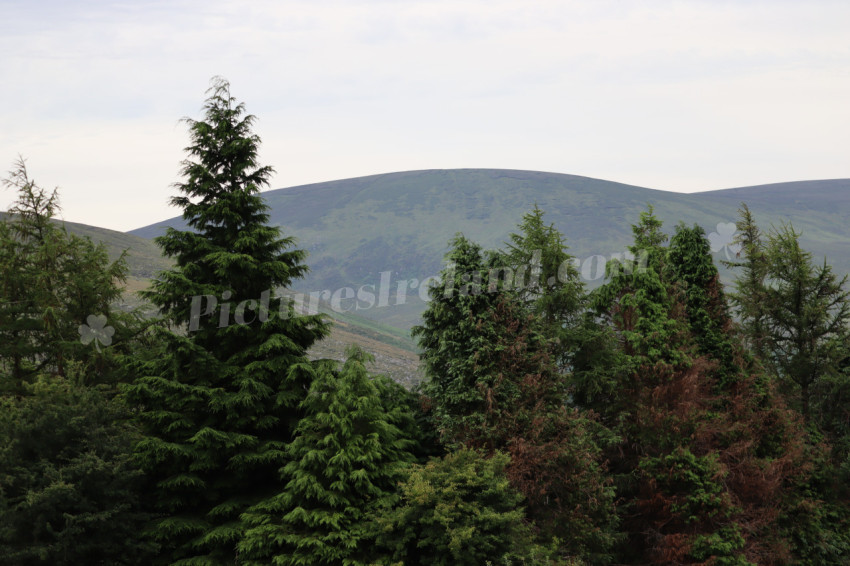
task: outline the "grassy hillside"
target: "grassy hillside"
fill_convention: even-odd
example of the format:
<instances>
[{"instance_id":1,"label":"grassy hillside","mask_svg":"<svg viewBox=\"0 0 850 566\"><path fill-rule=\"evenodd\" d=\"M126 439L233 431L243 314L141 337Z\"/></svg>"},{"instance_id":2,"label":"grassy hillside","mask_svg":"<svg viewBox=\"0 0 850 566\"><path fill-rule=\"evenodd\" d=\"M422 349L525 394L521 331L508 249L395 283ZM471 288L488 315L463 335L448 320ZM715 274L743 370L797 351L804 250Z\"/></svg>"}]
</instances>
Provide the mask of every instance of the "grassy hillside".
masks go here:
<instances>
[{"instance_id":1,"label":"grassy hillside","mask_svg":"<svg viewBox=\"0 0 850 566\"><path fill-rule=\"evenodd\" d=\"M366 286L377 295L372 307L367 300L353 313L406 330L415 324L424 305L418 298L418 289L410 289L415 282L439 272L447 241L458 231L488 247L498 247L535 202L547 212L547 219L566 235L572 253L581 260L588 286L599 284L603 262L632 242L630 227L647 204L652 204L670 232L677 221L701 225L710 234L721 224L734 222L740 201L748 202L762 228L787 219L803 231L802 244L819 256L825 255L840 272L850 273L850 179L778 184L690 194L672 193L572 175L513 170L461 169L418 171L377 175L270 191L263 193L271 207L271 221L299 240L299 246L309 251L310 275L297 286L300 291L331 294L340 288ZM166 225L180 226L181 220L176 218L130 232L147 238L160 234ZM408 286L403 305L396 300L400 283ZM381 272L389 272L389 285L381 285ZM379 290L384 289L386 301L376 300ZM717 256L721 260L726 250L720 249Z\"/></svg>"},{"instance_id":2,"label":"grassy hillside","mask_svg":"<svg viewBox=\"0 0 850 566\"><path fill-rule=\"evenodd\" d=\"M416 348L409 336L409 328L417 323L424 304L419 298L418 282L439 272L448 240L459 231L488 247L500 247L523 215L536 203L547 212L546 218L566 235L572 254L579 258L586 283L592 288L600 283L604 261L625 249L632 239L630 226L650 203L671 232L676 221L702 225L709 234L736 220L736 210L742 201L748 202L762 228L788 220L803 233L802 244L818 256L826 256L839 272L850 274L850 179L785 183L690 194L671 193L578 176L525 171L475 169L392 173L264 192L271 209L271 222L297 238L299 247L309 250L310 275L296 285L307 301L312 292L321 309L337 321L333 336L315 349L312 355L341 359L347 344L358 343L377 356L375 368L409 384L418 379ZM105 243L113 260L126 249L130 270L128 295L146 286L149 278L170 265L151 239L169 226L184 227L179 217L125 233L67 222L66 229ZM350 299L345 287L368 292L362 299ZM729 249L718 248L715 258L724 260Z\"/></svg>"},{"instance_id":3,"label":"grassy hillside","mask_svg":"<svg viewBox=\"0 0 850 566\"><path fill-rule=\"evenodd\" d=\"M158 272L169 267L172 263L161 255L159 247L150 239L140 237L130 234L72 222L56 221L70 232L82 236L91 238L95 242L101 242L105 244L111 260L116 260L125 250L127 254L127 259L130 271L130 276L135 279L147 279L152 277ZM0 211L0 220L5 219L8 214Z\"/></svg>"},{"instance_id":4,"label":"grassy hillside","mask_svg":"<svg viewBox=\"0 0 850 566\"><path fill-rule=\"evenodd\" d=\"M310 355L315 358L326 358L343 360L346 347L355 343L374 355L375 360L369 368L373 371L389 375L396 380L409 386L420 380L417 348L405 331L353 315L335 314L326 301L319 301L319 310L330 315L335 321L331 336L311 349ZM125 288L124 303L131 308L143 305L136 293L148 287L151 278L159 272L171 266L172 262L161 255L158 247L152 240L124 233L77 223L59 222L70 232L105 244L111 259L115 260L126 250L129 269L129 276ZM0 221L6 217L6 213L0 211Z\"/></svg>"}]
</instances>

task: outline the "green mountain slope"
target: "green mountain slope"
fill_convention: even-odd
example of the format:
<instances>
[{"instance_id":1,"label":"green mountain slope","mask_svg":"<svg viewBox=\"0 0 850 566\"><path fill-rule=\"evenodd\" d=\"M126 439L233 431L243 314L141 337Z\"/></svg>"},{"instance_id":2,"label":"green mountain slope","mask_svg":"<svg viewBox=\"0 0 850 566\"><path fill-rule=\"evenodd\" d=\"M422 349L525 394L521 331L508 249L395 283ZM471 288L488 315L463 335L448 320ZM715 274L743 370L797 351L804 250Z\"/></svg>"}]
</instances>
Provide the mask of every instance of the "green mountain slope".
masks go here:
<instances>
[{"instance_id":1,"label":"green mountain slope","mask_svg":"<svg viewBox=\"0 0 850 566\"><path fill-rule=\"evenodd\" d=\"M335 313L326 300L317 303L319 311L330 315L336 320L330 336L314 346L310 353L314 357L344 360L347 346L357 344L376 357L370 368L374 371L385 374L406 385L413 385L421 379L418 369L418 351L416 345L405 331L354 315ZM127 307L141 306L142 302L134 293L147 287L151 278L159 272L171 266L171 261L161 255L159 248L152 240L129 234L78 223L57 221L70 232L82 236L89 236L93 241L104 243L111 259L116 259L126 250L129 272L123 301ZM0 221L6 217L6 212L0 212Z\"/></svg>"},{"instance_id":2,"label":"green mountain slope","mask_svg":"<svg viewBox=\"0 0 850 566\"><path fill-rule=\"evenodd\" d=\"M566 235L572 254L579 258L586 281L592 287L601 281L603 262L632 242L630 227L647 204L652 204L670 232L675 222L697 223L710 233L718 230L718 224L734 223L739 202L747 201L763 228L787 219L804 232L800 242L817 255L826 255L839 272L850 272L850 179L788 183L688 194L672 193L579 176L527 171L482 169L416 171L370 176L275 190L263 193L271 207L271 222L299 240L299 246L309 251L311 272L297 289L330 299L337 290L338 306L357 314L404 329L415 323L424 305L418 298L417 282L439 272L447 241L458 231L488 247L500 247L520 219L536 203L547 212L546 218ZM166 225L181 226L180 217L129 232L147 238L160 234ZM364 285L365 300L346 300L348 286L355 292ZM727 248L718 249L718 259L729 253Z\"/></svg>"},{"instance_id":3,"label":"green mountain slope","mask_svg":"<svg viewBox=\"0 0 850 566\"><path fill-rule=\"evenodd\" d=\"M101 242L105 244L111 260L115 260L126 250L127 258L131 279L147 279L152 277L161 270L168 268L171 264L170 260L162 256L159 248L152 240L130 234L73 222L57 221L57 223L63 226L70 232L82 236L87 236L95 242ZM6 219L7 213L0 211L0 220Z\"/></svg>"}]
</instances>

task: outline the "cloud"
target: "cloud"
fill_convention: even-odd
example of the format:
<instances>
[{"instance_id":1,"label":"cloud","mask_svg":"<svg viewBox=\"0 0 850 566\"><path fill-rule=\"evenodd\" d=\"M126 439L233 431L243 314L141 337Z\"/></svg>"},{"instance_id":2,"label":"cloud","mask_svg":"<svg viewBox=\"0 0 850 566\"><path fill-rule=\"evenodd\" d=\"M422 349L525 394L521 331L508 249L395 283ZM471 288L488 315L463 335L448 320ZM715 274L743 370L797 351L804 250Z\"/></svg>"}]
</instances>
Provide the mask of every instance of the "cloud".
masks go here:
<instances>
[{"instance_id":1,"label":"cloud","mask_svg":"<svg viewBox=\"0 0 850 566\"><path fill-rule=\"evenodd\" d=\"M264 141L262 159L278 169L273 188L346 177L415 168L494 167L537 169L587 175L668 190L698 190L786 180L848 176L845 148L850 140L850 46L845 39L850 7L843 2L653 2L649 3L473 0L420 2L318 0L278 2L158 2L8 3L0 41L0 63L7 111L0 114L0 158L11 164L18 152L28 157L32 175L64 187L65 218L121 229L131 229L176 214L165 204L188 138L178 118L198 115L210 76L227 76L235 94L259 120L256 128Z\"/></svg>"}]
</instances>

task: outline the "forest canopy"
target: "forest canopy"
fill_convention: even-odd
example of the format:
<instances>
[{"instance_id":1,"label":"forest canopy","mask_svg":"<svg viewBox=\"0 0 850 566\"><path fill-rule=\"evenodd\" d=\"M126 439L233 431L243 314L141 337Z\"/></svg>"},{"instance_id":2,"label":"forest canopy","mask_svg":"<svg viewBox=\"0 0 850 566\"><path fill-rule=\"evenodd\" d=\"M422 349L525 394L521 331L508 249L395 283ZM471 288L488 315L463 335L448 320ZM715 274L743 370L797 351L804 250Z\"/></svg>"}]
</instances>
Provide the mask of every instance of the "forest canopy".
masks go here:
<instances>
[{"instance_id":1,"label":"forest canopy","mask_svg":"<svg viewBox=\"0 0 850 566\"><path fill-rule=\"evenodd\" d=\"M367 369L371 354L351 347L344 362L310 358L307 350L328 337L332 321L320 314L302 314L284 292L308 270L308 256L292 235L271 224L262 193L274 169L260 163L256 119L232 94L228 81L214 78L199 119L185 119L190 141L171 203L181 208L186 230L169 229L156 243L173 262L142 294L153 314L119 308L128 266L123 256L111 261L103 246L70 233L55 222L60 196L35 184L21 158L4 181L18 196L0 228L0 562L12 564L315 565L522 564L836 564L850 561L850 293L830 265L803 249L793 225L760 227L746 203L739 210L733 285L722 286L705 231L697 225L665 227L649 206L633 220L630 253L607 264L604 285L590 291L581 280L565 239L537 205L522 216L501 249L488 250L459 233L452 240L419 325L413 329L426 379L412 391ZM252 302L257 313L231 325L230 305ZM229 297L199 317L193 297ZM255 300L272 289L276 308L262 311Z\"/></svg>"}]
</instances>

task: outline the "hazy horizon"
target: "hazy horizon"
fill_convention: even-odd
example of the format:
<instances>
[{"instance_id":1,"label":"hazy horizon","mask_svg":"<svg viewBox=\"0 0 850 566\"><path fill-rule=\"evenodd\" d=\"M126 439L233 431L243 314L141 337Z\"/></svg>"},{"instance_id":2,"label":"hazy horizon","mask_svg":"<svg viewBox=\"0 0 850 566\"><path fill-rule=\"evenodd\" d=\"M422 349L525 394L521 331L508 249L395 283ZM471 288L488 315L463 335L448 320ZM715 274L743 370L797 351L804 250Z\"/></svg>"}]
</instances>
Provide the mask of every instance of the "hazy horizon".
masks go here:
<instances>
[{"instance_id":1,"label":"hazy horizon","mask_svg":"<svg viewBox=\"0 0 850 566\"><path fill-rule=\"evenodd\" d=\"M850 141L850 44L846 43L850 4L833 0L808 3L754 1L743 3L697 1L641 3L482 0L388 3L379 0L261 1L238 5L222 1L79 2L0 0L0 68L7 79L2 96L6 110L0 119L0 172L8 171L19 154L27 159L30 176L46 188L59 187L65 220L124 230L172 217L179 212L168 205L189 138L181 117L199 118L211 76L223 76L231 82L233 95L257 118L255 131L262 139L260 162L276 168L269 190L370 175L422 169L489 168L541 171L585 176L671 192L697 192L783 182L850 177L846 151ZM0 209L7 209L15 195L0 190Z\"/></svg>"}]
</instances>

